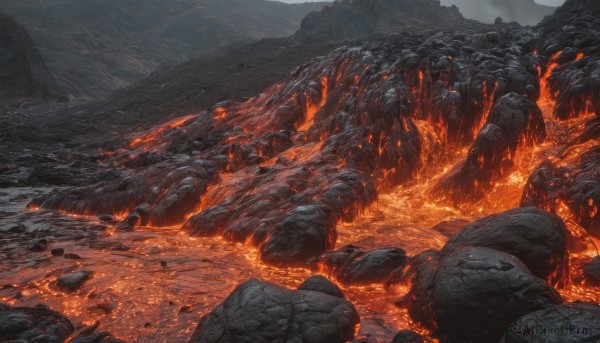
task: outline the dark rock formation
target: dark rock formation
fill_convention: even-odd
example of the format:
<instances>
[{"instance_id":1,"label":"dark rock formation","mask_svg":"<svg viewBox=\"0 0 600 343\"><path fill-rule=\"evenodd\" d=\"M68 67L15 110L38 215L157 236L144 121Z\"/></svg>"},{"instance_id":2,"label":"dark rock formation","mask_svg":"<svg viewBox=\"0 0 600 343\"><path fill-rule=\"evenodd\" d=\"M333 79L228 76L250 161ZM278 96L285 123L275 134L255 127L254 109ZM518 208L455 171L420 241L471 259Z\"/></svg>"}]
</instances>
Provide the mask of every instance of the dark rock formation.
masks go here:
<instances>
[{"instance_id":1,"label":"dark rock formation","mask_svg":"<svg viewBox=\"0 0 600 343\"><path fill-rule=\"evenodd\" d=\"M423 343L424 341L422 337L418 334L409 330L403 330L399 332L394 336L392 343Z\"/></svg>"},{"instance_id":2,"label":"dark rock formation","mask_svg":"<svg viewBox=\"0 0 600 343\"><path fill-rule=\"evenodd\" d=\"M595 145L568 165L559 167L549 160L545 162L535 171L530 176L524 190L521 203L522 206L534 206L555 212L564 207L570 211L579 224L595 237L600 237L600 211L598 210L600 202L600 181L598 177L600 170L600 147Z\"/></svg>"},{"instance_id":3,"label":"dark rock formation","mask_svg":"<svg viewBox=\"0 0 600 343\"><path fill-rule=\"evenodd\" d=\"M486 247L508 253L520 259L536 277L555 283L563 278L568 278L568 270L569 262L567 244L568 231L562 220L556 215L534 208L518 208L480 219L467 226L458 234L450 239L444 247L442 253L447 253L461 247L471 246L476 247Z\"/></svg>"},{"instance_id":4,"label":"dark rock formation","mask_svg":"<svg viewBox=\"0 0 600 343\"><path fill-rule=\"evenodd\" d=\"M600 286L600 257L597 256L584 267L584 274L589 283L596 286Z\"/></svg>"},{"instance_id":5,"label":"dark rock formation","mask_svg":"<svg viewBox=\"0 0 600 343\"><path fill-rule=\"evenodd\" d=\"M365 36L380 32L388 32L421 29L428 26L445 27L459 26L464 20L456 7L450 7L440 6L440 0L421 0L417 1L403 0L359 0L349 1L335 1L332 6L327 6L322 11L309 13L302 21L302 25L296 36L306 40L340 40Z\"/></svg>"},{"instance_id":6,"label":"dark rock formation","mask_svg":"<svg viewBox=\"0 0 600 343\"><path fill-rule=\"evenodd\" d=\"M107 332L94 333L95 327L87 332L82 333L76 337L71 337L75 329L71 322L66 317L59 313L51 310L47 306L40 305L33 307L13 307L0 303L0 341L3 342L62 343L67 341L75 343L125 343Z\"/></svg>"},{"instance_id":7,"label":"dark rock formation","mask_svg":"<svg viewBox=\"0 0 600 343\"><path fill-rule=\"evenodd\" d=\"M316 291L322 293L341 298L345 298L343 293L338 286L333 283L324 277L320 275L314 275L306 280L299 286L298 290Z\"/></svg>"},{"instance_id":8,"label":"dark rock formation","mask_svg":"<svg viewBox=\"0 0 600 343\"><path fill-rule=\"evenodd\" d=\"M600 341L600 307L595 304L577 302L554 306L525 315L517 319L507 328L501 343L523 343L535 341L551 343L574 342L572 343L596 342Z\"/></svg>"},{"instance_id":9,"label":"dark rock formation","mask_svg":"<svg viewBox=\"0 0 600 343\"><path fill-rule=\"evenodd\" d=\"M59 93L55 80L44 64L40 55L26 29L13 18L0 11L0 102L35 100L44 100L58 97Z\"/></svg>"},{"instance_id":10,"label":"dark rock formation","mask_svg":"<svg viewBox=\"0 0 600 343\"><path fill-rule=\"evenodd\" d=\"M313 291L295 290L290 290L256 280L251 280L237 287L225 301L210 313L203 317L189 343L199 343L236 342L243 343L280 342L343 343L354 338L356 327L359 323L359 318L354 306L344 299Z\"/></svg>"},{"instance_id":11,"label":"dark rock formation","mask_svg":"<svg viewBox=\"0 0 600 343\"><path fill-rule=\"evenodd\" d=\"M28 247L28 250L34 252L39 252L47 250L48 246L48 241L45 239L39 239L30 243Z\"/></svg>"},{"instance_id":12,"label":"dark rock formation","mask_svg":"<svg viewBox=\"0 0 600 343\"><path fill-rule=\"evenodd\" d=\"M100 332L98 333L94 333L80 337L75 338L69 341L69 343L125 343L125 342L112 336L112 334L108 332Z\"/></svg>"},{"instance_id":13,"label":"dark rock formation","mask_svg":"<svg viewBox=\"0 0 600 343\"><path fill-rule=\"evenodd\" d=\"M358 284L381 283L388 279L392 271L403 268L407 260L406 254L404 250L396 248L389 248L373 250L367 252L357 247L349 245L341 248L335 251L325 253L315 262L319 264L331 273L338 280L344 284Z\"/></svg>"},{"instance_id":14,"label":"dark rock formation","mask_svg":"<svg viewBox=\"0 0 600 343\"><path fill-rule=\"evenodd\" d=\"M91 277L91 273L87 271L79 271L59 277L56 282L56 286L60 289L67 292L73 292L77 290Z\"/></svg>"},{"instance_id":15,"label":"dark rock formation","mask_svg":"<svg viewBox=\"0 0 600 343\"><path fill-rule=\"evenodd\" d=\"M107 213L117 214L126 209L133 209L131 213L137 215L137 221L132 217L125 219L125 224L133 227L138 224L171 225L181 223L184 219L185 214L197 207L200 195L204 193L207 186L215 179L215 168L209 161L199 160L192 160L187 158L182 161L174 161L153 165L137 171L137 174L121 178L118 182L104 182L92 188L70 189L57 198L54 193L48 197L33 201L47 208L62 209L69 212L97 215ZM163 173L166 167L175 169L167 176Z\"/></svg>"},{"instance_id":16,"label":"dark rock formation","mask_svg":"<svg viewBox=\"0 0 600 343\"><path fill-rule=\"evenodd\" d=\"M308 205L298 207L291 210L273 230L271 236L263 243L261 256L263 260L271 264L292 265L306 261L311 258L318 255L324 251L330 250L335 244L337 237L337 233L334 228L333 214L329 208L321 205Z\"/></svg>"},{"instance_id":17,"label":"dark rock formation","mask_svg":"<svg viewBox=\"0 0 600 343\"><path fill-rule=\"evenodd\" d=\"M500 339L506 327L518 317L534 311L544 309L561 301L560 296L542 280L532 275L524 264L514 256L491 249L466 247L459 249L447 255L442 255L417 267L415 276L406 302L412 317L422 322L438 335L450 341L492 342Z\"/></svg>"},{"instance_id":18,"label":"dark rock formation","mask_svg":"<svg viewBox=\"0 0 600 343\"><path fill-rule=\"evenodd\" d=\"M51 310L43 305L39 305L35 307L11 307L0 303L0 341L5 342L11 341L16 342L35 342L62 343L69 337L74 330L74 328L69 320L60 314Z\"/></svg>"},{"instance_id":19,"label":"dark rock formation","mask_svg":"<svg viewBox=\"0 0 600 343\"><path fill-rule=\"evenodd\" d=\"M471 146L466 159L457 165L440 183L439 188L444 192L451 191L454 200L459 201L468 198L480 198L486 191L490 189L495 181L509 174L514 167L514 159L518 149L522 146L540 143L545 139L545 126L541 111L531 99L514 93L509 93L496 102L488 117L487 122L479 132L475 141Z\"/></svg>"},{"instance_id":20,"label":"dark rock formation","mask_svg":"<svg viewBox=\"0 0 600 343\"><path fill-rule=\"evenodd\" d=\"M549 59L554 58L551 62L555 63L556 67L549 76L550 98L557 100L554 115L562 119L572 118L585 113L598 113L597 109L600 102L600 77L599 68L600 39L597 33L600 28L600 21L597 17L600 13L600 4L592 0L567 0L553 15L546 18L536 27L540 33L539 50Z\"/></svg>"}]
</instances>

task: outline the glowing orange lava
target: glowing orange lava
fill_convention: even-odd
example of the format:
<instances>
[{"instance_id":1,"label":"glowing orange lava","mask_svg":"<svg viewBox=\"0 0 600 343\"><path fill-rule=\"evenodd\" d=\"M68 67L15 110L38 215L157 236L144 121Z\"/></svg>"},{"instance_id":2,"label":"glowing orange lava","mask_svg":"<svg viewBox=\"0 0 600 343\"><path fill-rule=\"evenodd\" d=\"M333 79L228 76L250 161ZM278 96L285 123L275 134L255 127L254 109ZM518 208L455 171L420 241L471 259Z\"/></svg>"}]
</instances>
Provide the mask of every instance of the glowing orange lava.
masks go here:
<instances>
[{"instance_id":1,"label":"glowing orange lava","mask_svg":"<svg viewBox=\"0 0 600 343\"><path fill-rule=\"evenodd\" d=\"M148 151L156 147L160 142L163 135L173 130L182 126L192 119L198 116L193 114L183 117L174 119L162 125L136 135L132 138L129 144L131 148L141 148L145 151Z\"/></svg>"},{"instance_id":2,"label":"glowing orange lava","mask_svg":"<svg viewBox=\"0 0 600 343\"><path fill-rule=\"evenodd\" d=\"M22 300L0 292L0 300L13 304L30 305L42 302L80 322L91 323L101 319L101 329L111 331L121 338L133 341L184 342L197 324L198 318L211 310L226 297L236 285L250 278L256 277L290 288L295 288L314 272L303 268L281 268L268 266L260 262L258 249L246 243L232 243L221 237L195 238L171 228L143 227L134 232L115 233L110 230L103 244L127 244L127 251L94 248L93 244L65 243L64 248L92 258L74 261L51 259L46 262L54 272L47 274L48 268L26 268L28 260L12 273L3 273L3 282L20 287ZM520 149L511 157L517 166L500 177L481 199L456 205L439 196L433 196L433 187L467 152L466 148L457 149L446 145L444 133L425 120L416 120L424 146L423 167L412 180L378 196L378 200L353 222L339 223L337 246L352 244L368 249L393 246L402 248L411 256L429 249L440 250L449 238L449 234L431 229L440 222L472 221L487 215L518 207L527 179L543 160L550 159L558 163L568 163L598 141L574 147L560 154L554 149L577 136L583 129L584 116L559 123L552 115L556 93L551 95L549 78L557 66L558 53L551 58L545 73L540 79L541 94L538 104L544 113L548 138L543 144ZM382 285L348 286L340 285L350 301L356 305L362 320L358 335L368 332L378 342L389 343L396 330L409 329L422 333L428 342L435 341L429 332L411 319L406 310L395 306L394 302L409 289L403 285L388 293ZM571 254L571 280L558 290L567 301L583 300L600 303L600 289L586 285L581 274L581 265L598 254L598 242L576 225L568 208L564 206L557 212L565 221L573 235L584 238L589 244L583 250ZM304 162L318 155L323 145L322 141L291 148L258 164L258 168L274 167L278 159L285 159L287 164L274 181L248 186L247 195L262 193L279 185L294 186L286 183L286 176L304 167ZM226 137L224 143L247 142L262 133L260 129L269 125L252 116L271 93L282 87L278 84L268 92L239 106L232 112L220 107L215 109L213 119L235 124L245 123L243 134ZM229 198L251 179L246 169L221 172L219 182L209 187L195 212L200 212ZM67 295L52 289L52 284L60 274L75 268L84 268L93 272L94 276L77 295ZM130 142L131 147L146 150L160 145L162 136L192 120L196 116L190 115L137 135ZM329 75L320 78L320 92L314 100L307 95L304 118L296 127L301 132L309 130L319 112L327 103ZM478 133L492 109L498 84L483 84L482 121L474 128ZM381 154L382 140L370 133L369 142L379 141L377 152ZM417 74L420 93L423 87L423 72ZM83 216L75 216L68 220L94 221ZM435 149L443 146L445 151L435 154ZM235 159L235 152L230 150L228 158ZM124 212L116 214L119 219L126 217ZM343 77L337 72L336 82Z\"/></svg>"}]
</instances>

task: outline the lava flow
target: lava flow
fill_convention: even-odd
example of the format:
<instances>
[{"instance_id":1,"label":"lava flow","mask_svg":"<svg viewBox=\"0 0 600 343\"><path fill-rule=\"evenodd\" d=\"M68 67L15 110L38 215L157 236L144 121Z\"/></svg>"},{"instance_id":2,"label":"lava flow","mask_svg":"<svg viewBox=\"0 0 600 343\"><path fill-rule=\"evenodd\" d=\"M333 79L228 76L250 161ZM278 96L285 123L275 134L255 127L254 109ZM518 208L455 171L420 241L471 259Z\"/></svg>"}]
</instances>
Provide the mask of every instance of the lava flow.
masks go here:
<instances>
[{"instance_id":1,"label":"lava flow","mask_svg":"<svg viewBox=\"0 0 600 343\"><path fill-rule=\"evenodd\" d=\"M578 69L591 58L575 48L543 55L532 51L533 31L513 26L510 30L459 36L444 32L427 35L391 35L360 47L341 48L296 70L289 79L242 103L221 103L199 114L186 116L132 137L128 148L108 155L101 163L123 167L122 177L86 187L58 189L36 196L26 213L13 212L24 222L50 216L63 225L79 226L78 241L54 228L46 228L52 243L79 257L60 259L39 256L31 258L16 248L25 242L14 242L1 253L18 262L1 272L6 287L0 290L0 301L27 307L41 302L83 324L98 326L127 341L185 342L197 327L209 331L211 313L239 284L253 277L294 290L313 274L325 274L338 285L361 317L356 342L389 342L398 330L410 329L429 341L443 340L484 342L492 335L501 335L512 320L563 301L600 302L600 289L587 280L581 268L598 255L599 233L597 178L600 162L593 110L596 93L581 90L577 83L585 74ZM462 276L493 285L503 272L522 283L506 294L489 293L465 300L463 311L474 311L474 329L456 328L455 322L464 319L455 307L453 288L461 289ZM536 298L508 316L486 324L477 313L479 302L512 303L503 297L519 296L520 292ZM80 289L66 293L55 287L59 276L76 270L89 272L90 278ZM487 234L498 241L484 241ZM502 238L495 230L507 230ZM448 277L439 283L435 275Z\"/></svg>"}]
</instances>

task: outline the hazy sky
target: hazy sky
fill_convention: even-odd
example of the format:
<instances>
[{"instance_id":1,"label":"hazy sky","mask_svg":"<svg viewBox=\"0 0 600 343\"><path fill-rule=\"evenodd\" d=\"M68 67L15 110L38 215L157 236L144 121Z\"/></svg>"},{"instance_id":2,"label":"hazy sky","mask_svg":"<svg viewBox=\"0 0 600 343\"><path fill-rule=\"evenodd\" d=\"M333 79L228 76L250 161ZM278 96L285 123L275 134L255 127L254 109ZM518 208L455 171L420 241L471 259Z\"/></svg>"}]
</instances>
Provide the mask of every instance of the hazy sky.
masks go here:
<instances>
[{"instance_id":1,"label":"hazy sky","mask_svg":"<svg viewBox=\"0 0 600 343\"><path fill-rule=\"evenodd\" d=\"M561 5L566 0L535 0L535 2L542 4L556 6ZM303 0L278 0L283 2L292 3L307 2L309 1ZM313 1L317 1L319 0L315 0Z\"/></svg>"}]
</instances>

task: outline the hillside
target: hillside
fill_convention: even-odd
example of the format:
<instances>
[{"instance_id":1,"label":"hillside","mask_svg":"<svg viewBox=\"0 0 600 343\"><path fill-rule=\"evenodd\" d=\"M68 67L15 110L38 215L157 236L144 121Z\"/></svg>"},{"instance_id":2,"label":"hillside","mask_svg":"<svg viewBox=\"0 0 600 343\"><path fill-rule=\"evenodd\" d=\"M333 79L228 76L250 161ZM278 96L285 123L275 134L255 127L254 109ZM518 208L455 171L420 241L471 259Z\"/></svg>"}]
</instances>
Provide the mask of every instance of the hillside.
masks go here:
<instances>
[{"instance_id":1,"label":"hillside","mask_svg":"<svg viewBox=\"0 0 600 343\"><path fill-rule=\"evenodd\" d=\"M440 0L355 0L353 1L338 1L318 12L313 12L307 15L302 21L301 27L296 36L305 40L326 40L330 41L360 37L380 32L411 31L434 27L442 29L458 26L466 22L456 7L440 6Z\"/></svg>"},{"instance_id":2,"label":"hillside","mask_svg":"<svg viewBox=\"0 0 600 343\"><path fill-rule=\"evenodd\" d=\"M38 51L35 46L26 29L13 18L0 11L0 101L3 103L21 100L34 100L58 97L56 82L44 64Z\"/></svg>"},{"instance_id":3,"label":"hillside","mask_svg":"<svg viewBox=\"0 0 600 343\"><path fill-rule=\"evenodd\" d=\"M324 3L309 3L292 5L274 1L258 0L86 0L71 1L61 0L33 0L0 0L0 7L21 22L30 32L46 63L64 89L74 98L99 98L142 78L162 64L177 64L192 57L235 42L249 42L269 37L282 37L291 35L299 28L301 19L308 13L323 7Z\"/></svg>"}]
</instances>

